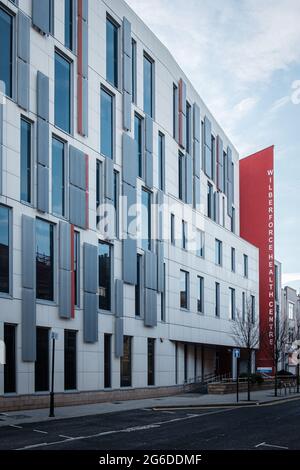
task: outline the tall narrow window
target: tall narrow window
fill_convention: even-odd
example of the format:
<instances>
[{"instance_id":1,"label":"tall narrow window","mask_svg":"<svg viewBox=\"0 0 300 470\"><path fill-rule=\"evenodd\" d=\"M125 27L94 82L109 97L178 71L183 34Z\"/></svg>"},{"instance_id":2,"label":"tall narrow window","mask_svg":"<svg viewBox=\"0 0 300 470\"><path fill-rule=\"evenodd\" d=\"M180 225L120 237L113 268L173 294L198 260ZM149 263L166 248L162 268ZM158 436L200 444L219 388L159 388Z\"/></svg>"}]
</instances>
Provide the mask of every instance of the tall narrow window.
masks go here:
<instances>
[{"instance_id":1,"label":"tall narrow window","mask_svg":"<svg viewBox=\"0 0 300 470\"><path fill-rule=\"evenodd\" d=\"M204 231L197 229L196 232L196 255L200 257L204 258L205 242L205 235Z\"/></svg>"},{"instance_id":2,"label":"tall narrow window","mask_svg":"<svg viewBox=\"0 0 300 470\"><path fill-rule=\"evenodd\" d=\"M132 353L131 349L132 337L128 336L124 336L124 350L123 355L120 359L120 383L121 387L127 387L132 385Z\"/></svg>"},{"instance_id":3,"label":"tall narrow window","mask_svg":"<svg viewBox=\"0 0 300 470\"><path fill-rule=\"evenodd\" d=\"M172 212L171 214L170 223L170 232L171 244L174 245L175 245L175 216Z\"/></svg>"},{"instance_id":4,"label":"tall narrow window","mask_svg":"<svg viewBox=\"0 0 300 470\"><path fill-rule=\"evenodd\" d=\"M111 386L111 334L104 334L104 388L110 388Z\"/></svg>"},{"instance_id":5,"label":"tall narrow window","mask_svg":"<svg viewBox=\"0 0 300 470\"><path fill-rule=\"evenodd\" d=\"M164 322L166 321L166 299L165 295L166 291L166 266L164 262L163 267L163 289L161 293L161 321Z\"/></svg>"},{"instance_id":6,"label":"tall narrow window","mask_svg":"<svg viewBox=\"0 0 300 470\"><path fill-rule=\"evenodd\" d=\"M137 154L137 156L138 176L141 177L143 176L143 124L143 120L139 115L135 114L134 121L134 138L136 142Z\"/></svg>"},{"instance_id":7,"label":"tall narrow window","mask_svg":"<svg viewBox=\"0 0 300 470\"><path fill-rule=\"evenodd\" d=\"M142 189L142 245L142 249L145 250L151 250L151 194L148 190Z\"/></svg>"},{"instance_id":8,"label":"tall narrow window","mask_svg":"<svg viewBox=\"0 0 300 470\"><path fill-rule=\"evenodd\" d=\"M49 328L37 327L36 332L36 351L35 374L35 392L45 391L49 391Z\"/></svg>"},{"instance_id":9,"label":"tall narrow window","mask_svg":"<svg viewBox=\"0 0 300 470\"><path fill-rule=\"evenodd\" d=\"M230 319L235 320L236 316L236 310L235 293L235 289L231 288L229 288L229 315Z\"/></svg>"},{"instance_id":10,"label":"tall narrow window","mask_svg":"<svg viewBox=\"0 0 300 470\"><path fill-rule=\"evenodd\" d=\"M220 317L220 285L217 281L215 284L215 313L216 317Z\"/></svg>"},{"instance_id":11,"label":"tall narrow window","mask_svg":"<svg viewBox=\"0 0 300 470\"><path fill-rule=\"evenodd\" d=\"M236 253L235 248L232 247L231 250L231 271L234 272L236 271Z\"/></svg>"},{"instance_id":12,"label":"tall narrow window","mask_svg":"<svg viewBox=\"0 0 300 470\"><path fill-rule=\"evenodd\" d=\"M147 345L147 349L148 349L147 353L148 361L148 386L152 386L155 385L155 339L153 338L148 338Z\"/></svg>"},{"instance_id":13,"label":"tall narrow window","mask_svg":"<svg viewBox=\"0 0 300 470\"><path fill-rule=\"evenodd\" d=\"M117 24L111 19L107 17L106 24L106 77L107 81L111 83L114 87L118 87L118 28Z\"/></svg>"},{"instance_id":14,"label":"tall narrow window","mask_svg":"<svg viewBox=\"0 0 300 470\"><path fill-rule=\"evenodd\" d=\"M231 225L231 232L235 233L235 209L236 208L232 207Z\"/></svg>"},{"instance_id":15,"label":"tall narrow window","mask_svg":"<svg viewBox=\"0 0 300 470\"><path fill-rule=\"evenodd\" d=\"M136 104L137 86L137 49L136 42L133 38L132 41L132 102Z\"/></svg>"},{"instance_id":16,"label":"tall narrow window","mask_svg":"<svg viewBox=\"0 0 300 470\"><path fill-rule=\"evenodd\" d=\"M73 48L73 0L65 0L65 9L64 7L65 15L65 45L68 49L72 50Z\"/></svg>"},{"instance_id":17,"label":"tall narrow window","mask_svg":"<svg viewBox=\"0 0 300 470\"><path fill-rule=\"evenodd\" d=\"M74 231L74 239L73 248L74 252L73 259L74 263L73 267L74 279L74 298L75 306L79 307L80 303L80 282L79 284L80 276L80 233L76 231Z\"/></svg>"},{"instance_id":18,"label":"tall narrow window","mask_svg":"<svg viewBox=\"0 0 300 470\"><path fill-rule=\"evenodd\" d=\"M184 155L180 152L179 151L178 158L178 195L179 199L183 201L184 199Z\"/></svg>"},{"instance_id":19,"label":"tall narrow window","mask_svg":"<svg viewBox=\"0 0 300 470\"><path fill-rule=\"evenodd\" d=\"M6 354L4 368L4 393L16 393L16 326L11 324L4 324L4 336L5 350Z\"/></svg>"},{"instance_id":20,"label":"tall narrow window","mask_svg":"<svg viewBox=\"0 0 300 470\"><path fill-rule=\"evenodd\" d=\"M97 160L96 165L96 223L98 224L100 221L100 206L103 200L103 192L102 194L103 186L103 165L101 161Z\"/></svg>"},{"instance_id":21,"label":"tall narrow window","mask_svg":"<svg viewBox=\"0 0 300 470\"><path fill-rule=\"evenodd\" d=\"M114 224L115 236L118 237L119 235L119 172L115 170L114 171L114 191L113 195L114 215Z\"/></svg>"},{"instance_id":22,"label":"tall narrow window","mask_svg":"<svg viewBox=\"0 0 300 470\"><path fill-rule=\"evenodd\" d=\"M178 119L178 88L174 83L173 86L173 138L176 138L177 133Z\"/></svg>"},{"instance_id":23,"label":"tall narrow window","mask_svg":"<svg viewBox=\"0 0 300 470\"><path fill-rule=\"evenodd\" d=\"M204 313L204 279L202 276L198 276L198 283L197 302L197 312L202 313Z\"/></svg>"},{"instance_id":24,"label":"tall narrow window","mask_svg":"<svg viewBox=\"0 0 300 470\"><path fill-rule=\"evenodd\" d=\"M77 342L76 340L77 332L73 330L64 330L64 390L75 390L77 387Z\"/></svg>"},{"instance_id":25,"label":"tall narrow window","mask_svg":"<svg viewBox=\"0 0 300 470\"><path fill-rule=\"evenodd\" d=\"M165 165L165 136L160 132L159 131L158 140L158 185L159 189L163 191L164 189L164 185Z\"/></svg>"},{"instance_id":26,"label":"tall narrow window","mask_svg":"<svg viewBox=\"0 0 300 470\"><path fill-rule=\"evenodd\" d=\"M212 134L211 139L211 177L214 181L215 180L215 176L216 168L215 163L216 165L216 140L214 136Z\"/></svg>"},{"instance_id":27,"label":"tall narrow window","mask_svg":"<svg viewBox=\"0 0 300 470\"><path fill-rule=\"evenodd\" d=\"M184 382L186 383L188 379L188 346L185 342L184 344Z\"/></svg>"},{"instance_id":28,"label":"tall narrow window","mask_svg":"<svg viewBox=\"0 0 300 470\"><path fill-rule=\"evenodd\" d=\"M111 310L111 247L108 243L99 242L98 249L98 263L99 295L99 308L105 310Z\"/></svg>"},{"instance_id":29,"label":"tall narrow window","mask_svg":"<svg viewBox=\"0 0 300 470\"><path fill-rule=\"evenodd\" d=\"M144 73L144 112L150 116L153 117L154 96L153 95L153 72L154 64L152 60L145 53L144 56L144 69L143 67Z\"/></svg>"},{"instance_id":30,"label":"tall narrow window","mask_svg":"<svg viewBox=\"0 0 300 470\"><path fill-rule=\"evenodd\" d=\"M186 149L187 153L191 155L191 106L187 101L186 103Z\"/></svg>"},{"instance_id":31,"label":"tall narrow window","mask_svg":"<svg viewBox=\"0 0 300 470\"><path fill-rule=\"evenodd\" d=\"M182 222L182 249L187 249L187 224L183 219Z\"/></svg>"},{"instance_id":32,"label":"tall narrow window","mask_svg":"<svg viewBox=\"0 0 300 470\"><path fill-rule=\"evenodd\" d=\"M242 292L242 320L245 321L246 317L246 296L245 292Z\"/></svg>"},{"instance_id":33,"label":"tall narrow window","mask_svg":"<svg viewBox=\"0 0 300 470\"><path fill-rule=\"evenodd\" d=\"M7 294L9 294L10 290L10 211L7 207L0 205L0 292Z\"/></svg>"},{"instance_id":34,"label":"tall narrow window","mask_svg":"<svg viewBox=\"0 0 300 470\"><path fill-rule=\"evenodd\" d=\"M30 204L31 200L31 123L23 118L21 118L21 139L20 152L21 174L21 200Z\"/></svg>"},{"instance_id":35,"label":"tall narrow window","mask_svg":"<svg viewBox=\"0 0 300 470\"><path fill-rule=\"evenodd\" d=\"M52 142L52 212L58 215L63 216L65 215L65 163L64 150L65 146L63 141L53 137Z\"/></svg>"},{"instance_id":36,"label":"tall narrow window","mask_svg":"<svg viewBox=\"0 0 300 470\"><path fill-rule=\"evenodd\" d=\"M244 268L244 277L248 278L248 257L245 253L243 256Z\"/></svg>"},{"instance_id":37,"label":"tall narrow window","mask_svg":"<svg viewBox=\"0 0 300 470\"><path fill-rule=\"evenodd\" d=\"M213 213L214 197L213 188L212 184L208 182L207 189L207 216L212 219L213 219Z\"/></svg>"},{"instance_id":38,"label":"tall narrow window","mask_svg":"<svg viewBox=\"0 0 300 470\"><path fill-rule=\"evenodd\" d=\"M180 308L187 309L188 309L188 272L184 271L185 270L180 270Z\"/></svg>"},{"instance_id":39,"label":"tall narrow window","mask_svg":"<svg viewBox=\"0 0 300 470\"><path fill-rule=\"evenodd\" d=\"M255 323L255 296L253 295L251 295L251 322L254 323Z\"/></svg>"},{"instance_id":40,"label":"tall narrow window","mask_svg":"<svg viewBox=\"0 0 300 470\"><path fill-rule=\"evenodd\" d=\"M55 54L55 119L55 125L70 134L71 128L71 63L59 53L57 51Z\"/></svg>"},{"instance_id":41,"label":"tall narrow window","mask_svg":"<svg viewBox=\"0 0 300 470\"><path fill-rule=\"evenodd\" d=\"M141 274L142 272L141 267L142 257L139 253L137 256L137 282L135 286L135 315L140 317L141 313Z\"/></svg>"},{"instance_id":42,"label":"tall narrow window","mask_svg":"<svg viewBox=\"0 0 300 470\"><path fill-rule=\"evenodd\" d=\"M4 84L6 90L2 90L7 96L12 97L12 90L13 50L13 19L12 15L8 14L4 9L0 8L0 79Z\"/></svg>"},{"instance_id":43,"label":"tall narrow window","mask_svg":"<svg viewBox=\"0 0 300 470\"><path fill-rule=\"evenodd\" d=\"M222 241L215 239L215 263L220 266L222 265Z\"/></svg>"},{"instance_id":44,"label":"tall narrow window","mask_svg":"<svg viewBox=\"0 0 300 470\"><path fill-rule=\"evenodd\" d=\"M53 238L53 224L52 224L40 219L36 219L36 297L39 299L53 301L54 299L54 261Z\"/></svg>"},{"instance_id":45,"label":"tall narrow window","mask_svg":"<svg viewBox=\"0 0 300 470\"><path fill-rule=\"evenodd\" d=\"M113 113L114 101L114 97L108 92L103 88L101 88L101 150L101 154L109 158L113 159L113 145L114 139L113 135L114 129L113 119L114 111Z\"/></svg>"}]
</instances>

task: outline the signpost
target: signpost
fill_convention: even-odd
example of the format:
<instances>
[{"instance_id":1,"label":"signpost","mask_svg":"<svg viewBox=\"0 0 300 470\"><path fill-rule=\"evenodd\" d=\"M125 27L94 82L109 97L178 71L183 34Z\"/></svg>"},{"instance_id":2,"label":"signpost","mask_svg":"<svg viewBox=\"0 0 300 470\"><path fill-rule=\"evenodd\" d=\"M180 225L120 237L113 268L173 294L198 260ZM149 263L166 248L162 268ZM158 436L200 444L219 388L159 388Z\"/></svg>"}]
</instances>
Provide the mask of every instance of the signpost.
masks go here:
<instances>
[{"instance_id":1,"label":"signpost","mask_svg":"<svg viewBox=\"0 0 300 470\"><path fill-rule=\"evenodd\" d=\"M51 378L51 382L50 401L50 406L49 417L54 417L54 376L55 356L55 342L58 338L58 334L54 332L51 333L52 345L52 363Z\"/></svg>"},{"instance_id":2,"label":"signpost","mask_svg":"<svg viewBox=\"0 0 300 470\"><path fill-rule=\"evenodd\" d=\"M240 349L238 348L234 348L233 351L233 357L236 358L236 401L239 402L239 365L240 353Z\"/></svg>"}]
</instances>

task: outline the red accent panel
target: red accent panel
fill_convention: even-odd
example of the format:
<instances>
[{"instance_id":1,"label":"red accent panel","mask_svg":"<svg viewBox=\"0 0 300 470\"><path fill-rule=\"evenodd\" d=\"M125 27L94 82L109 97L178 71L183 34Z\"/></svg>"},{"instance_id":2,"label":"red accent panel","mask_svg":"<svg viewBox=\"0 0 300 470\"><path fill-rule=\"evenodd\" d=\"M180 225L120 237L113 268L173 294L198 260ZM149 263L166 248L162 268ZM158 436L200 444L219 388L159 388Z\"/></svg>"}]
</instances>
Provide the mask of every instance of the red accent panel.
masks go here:
<instances>
[{"instance_id":1,"label":"red accent panel","mask_svg":"<svg viewBox=\"0 0 300 470\"><path fill-rule=\"evenodd\" d=\"M259 248L259 291L260 325L261 336L260 347L257 356L257 366L264 368L273 368L274 346L274 324L275 316L274 295L275 291L274 286L274 148L273 146L240 160L240 235L245 239Z\"/></svg>"},{"instance_id":2,"label":"red accent panel","mask_svg":"<svg viewBox=\"0 0 300 470\"><path fill-rule=\"evenodd\" d=\"M74 225L70 225L71 235L71 318L75 318L75 281L74 262Z\"/></svg>"},{"instance_id":3,"label":"red accent panel","mask_svg":"<svg viewBox=\"0 0 300 470\"><path fill-rule=\"evenodd\" d=\"M82 101L83 98L82 93L82 20L82 0L78 0L78 26L77 31L78 29L77 40L77 129L79 134L83 136L82 119L82 112L83 108Z\"/></svg>"},{"instance_id":4,"label":"red accent panel","mask_svg":"<svg viewBox=\"0 0 300 470\"><path fill-rule=\"evenodd\" d=\"M89 184L89 157L86 153L85 157L86 161L86 229L90 228L89 227L89 190L88 192Z\"/></svg>"}]
</instances>

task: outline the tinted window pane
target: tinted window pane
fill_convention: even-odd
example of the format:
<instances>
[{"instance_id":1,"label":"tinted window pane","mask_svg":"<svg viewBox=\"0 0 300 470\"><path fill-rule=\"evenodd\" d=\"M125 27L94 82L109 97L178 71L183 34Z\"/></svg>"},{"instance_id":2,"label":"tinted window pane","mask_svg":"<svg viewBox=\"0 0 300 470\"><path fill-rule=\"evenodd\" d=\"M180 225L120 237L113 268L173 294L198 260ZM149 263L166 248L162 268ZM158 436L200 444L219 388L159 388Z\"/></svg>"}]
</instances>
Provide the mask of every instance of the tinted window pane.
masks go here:
<instances>
[{"instance_id":1,"label":"tinted window pane","mask_svg":"<svg viewBox=\"0 0 300 470\"><path fill-rule=\"evenodd\" d=\"M75 305L79 307L80 301L79 280L79 270L80 250L80 236L79 232L74 231L74 265L73 269L74 273L74 289Z\"/></svg>"},{"instance_id":2,"label":"tinted window pane","mask_svg":"<svg viewBox=\"0 0 300 470\"><path fill-rule=\"evenodd\" d=\"M106 25L106 77L108 81L116 87L118 86L118 27L111 21L107 18Z\"/></svg>"},{"instance_id":3,"label":"tinted window pane","mask_svg":"<svg viewBox=\"0 0 300 470\"><path fill-rule=\"evenodd\" d=\"M131 386L131 337L125 336L124 337L124 352L123 357L120 358L120 385L123 386Z\"/></svg>"},{"instance_id":4,"label":"tinted window pane","mask_svg":"<svg viewBox=\"0 0 300 470\"><path fill-rule=\"evenodd\" d=\"M151 338L148 338L148 385L154 385L155 383L155 339Z\"/></svg>"},{"instance_id":5,"label":"tinted window pane","mask_svg":"<svg viewBox=\"0 0 300 470\"><path fill-rule=\"evenodd\" d=\"M153 64L145 55L144 57L144 112L152 117L153 117L153 69L152 71Z\"/></svg>"},{"instance_id":6,"label":"tinted window pane","mask_svg":"<svg viewBox=\"0 0 300 470\"><path fill-rule=\"evenodd\" d=\"M104 387L107 388L111 387L111 335L109 334L104 334Z\"/></svg>"},{"instance_id":7,"label":"tinted window pane","mask_svg":"<svg viewBox=\"0 0 300 470\"><path fill-rule=\"evenodd\" d=\"M99 279L99 308L105 310L110 310L111 306L111 248L109 244L103 243L99 243L98 250L98 257Z\"/></svg>"},{"instance_id":8,"label":"tinted window pane","mask_svg":"<svg viewBox=\"0 0 300 470\"><path fill-rule=\"evenodd\" d=\"M69 61L68 61L59 54L55 52L55 125L69 133L70 131L70 94L71 90L70 85L70 71L71 65Z\"/></svg>"},{"instance_id":9,"label":"tinted window pane","mask_svg":"<svg viewBox=\"0 0 300 470\"><path fill-rule=\"evenodd\" d=\"M187 291L188 287L187 285L188 279L188 273L184 271L181 270L180 273L180 307L183 308L187 309L188 307Z\"/></svg>"},{"instance_id":10,"label":"tinted window pane","mask_svg":"<svg viewBox=\"0 0 300 470\"><path fill-rule=\"evenodd\" d=\"M108 93L103 89L101 89L101 153L106 156L112 159L113 157L113 96Z\"/></svg>"},{"instance_id":11,"label":"tinted window pane","mask_svg":"<svg viewBox=\"0 0 300 470\"><path fill-rule=\"evenodd\" d=\"M77 387L77 366L76 359L77 361L76 340L76 331L69 330L65 330L64 333L64 386L65 390L75 390Z\"/></svg>"},{"instance_id":12,"label":"tinted window pane","mask_svg":"<svg viewBox=\"0 0 300 470\"><path fill-rule=\"evenodd\" d=\"M158 167L159 177L158 175L159 183L159 188L160 190L164 190L164 149L165 142L164 135L160 133L159 132L158 143Z\"/></svg>"},{"instance_id":13,"label":"tinted window pane","mask_svg":"<svg viewBox=\"0 0 300 470\"><path fill-rule=\"evenodd\" d=\"M151 250L151 193L145 190L142 190L142 249L147 250Z\"/></svg>"},{"instance_id":14,"label":"tinted window pane","mask_svg":"<svg viewBox=\"0 0 300 470\"><path fill-rule=\"evenodd\" d=\"M21 171L21 200L30 203L31 201L31 124L27 121L21 118L21 144L20 149Z\"/></svg>"},{"instance_id":15,"label":"tinted window pane","mask_svg":"<svg viewBox=\"0 0 300 470\"><path fill-rule=\"evenodd\" d=\"M136 101L136 43L133 39L132 41L132 102L135 103Z\"/></svg>"},{"instance_id":16,"label":"tinted window pane","mask_svg":"<svg viewBox=\"0 0 300 470\"><path fill-rule=\"evenodd\" d=\"M65 172L64 165L64 143L57 139L53 138L52 143L52 209L53 213L63 216L65 211L63 206L65 206L64 201Z\"/></svg>"},{"instance_id":17,"label":"tinted window pane","mask_svg":"<svg viewBox=\"0 0 300 470\"><path fill-rule=\"evenodd\" d=\"M4 365L4 393L12 393L16 392L16 337L15 335L16 329L15 325L4 324L4 339L6 351L6 362Z\"/></svg>"},{"instance_id":18,"label":"tinted window pane","mask_svg":"<svg viewBox=\"0 0 300 470\"><path fill-rule=\"evenodd\" d=\"M141 255L138 254L137 257L137 282L135 286L135 314L136 316L140 316L141 292Z\"/></svg>"},{"instance_id":19,"label":"tinted window pane","mask_svg":"<svg viewBox=\"0 0 300 470\"><path fill-rule=\"evenodd\" d=\"M134 124L134 138L137 144L137 152L138 172L138 176L142 178L143 164L142 166L143 158L142 135L142 119L137 115L135 115Z\"/></svg>"},{"instance_id":20,"label":"tinted window pane","mask_svg":"<svg viewBox=\"0 0 300 470\"><path fill-rule=\"evenodd\" d=\"M53 241L53 225L37 218L36 223L36 294L37 298L45 300L53 300L54 278Z\"/></svg>"},{"instance_id":21,"label":"tinted window pane","mask_svg":"<svg viewBox=\"0 0 300 470\"><path fill-rule=\"evenodd\" d=\"M9 209L0 205L0 292L9 293Z\"/></svg>"},{"instance_id":22,"label":"tinted window pane","mask_svg":"<svg viewBox=\"0 0 300 470\"><path fill-rule=\"evenodd\" d=\"M49 391L49 330L46 328L37 328L36 335L36 351L35 374L35 391Z\"/></svg>"},{"instance_id":23,"label":"tinted window pane","mask_svg":"<svg viewBox=\"0 0 300 470\"><path fill-rule=\"evenodd\" d=\"M70 49L72 50L73 44L73 0L65 0L65 46Z\"/></svg>"},{"instance_id":24,"label":"tinted window pane","mask_svg":"<svg viewBox=\"0 0 300 470\"><path fill-rule=\"evenodd\" d=\"M5 86L5 95L12 97L12 29L13 21L12 16L8 14L0 8L0 81L3 81Z\"/></svg>"}]
</instances>

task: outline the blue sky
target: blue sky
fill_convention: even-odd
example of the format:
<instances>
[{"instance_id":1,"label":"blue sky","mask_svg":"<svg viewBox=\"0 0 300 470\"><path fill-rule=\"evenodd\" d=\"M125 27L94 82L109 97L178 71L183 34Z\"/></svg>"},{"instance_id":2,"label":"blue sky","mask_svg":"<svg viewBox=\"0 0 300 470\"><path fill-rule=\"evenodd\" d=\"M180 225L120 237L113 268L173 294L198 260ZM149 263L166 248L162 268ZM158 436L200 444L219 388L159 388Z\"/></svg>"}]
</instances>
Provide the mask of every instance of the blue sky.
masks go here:
<instances>
[{"instance_id":1,"label":"blue sky","mask_svg":"<svg viewBox=\"0 0 300 470\"><path fill-rule=\"evenodd\" d=\"M235 145L242 157L273 144L275 148L276 257L283 263L283 281L300 290L300 125L300 0L125 0L168 48Z\"/></svg>"}]
</instances>

